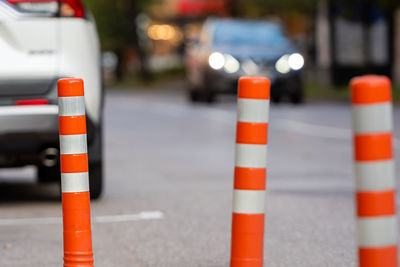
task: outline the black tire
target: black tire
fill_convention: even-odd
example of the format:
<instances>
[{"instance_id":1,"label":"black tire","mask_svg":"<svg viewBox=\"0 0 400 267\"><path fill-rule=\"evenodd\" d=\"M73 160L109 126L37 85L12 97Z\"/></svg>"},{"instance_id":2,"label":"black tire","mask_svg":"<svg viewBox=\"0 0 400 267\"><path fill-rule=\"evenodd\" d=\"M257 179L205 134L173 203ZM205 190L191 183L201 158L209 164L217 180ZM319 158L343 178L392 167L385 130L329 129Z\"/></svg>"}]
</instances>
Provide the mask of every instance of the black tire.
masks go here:
<instances>
[{"instance_id":1,"label":"black tire","mask_svg":"<svg viewBox=\"0 0 400 267\"><path fill-rule=\"evenodd\" d=\"M199 91L192 89L190 89L188 94L189 100L193 103L200 102L200 96Z\"/></svg>"},{"instance_id":2,"label":"black tire","mask_svg":"<svg viewBox=\"0 0 400 267\"><path fill-rule=\"evenodd\" d=\"M297 105L297 104L301 104L302 103L304 99L303 98L303 93L301 88L300 88L296 90L290 94L290 99L291 103Z\"/></svg>"},{"instance_id":3,"label":"black tire","mask_svg":"<svg viewBox=\"0 0 400 267\"><path fill-rule=\"evenodd\" d=\"M102 162L95 162L89 164L89 179L90 195L91 199L97 199L101 196L103 188L103 166Z\"/></svg>"},{"instance_id":4,"label":"black tire","mask_svg":"<svg viewBox=\"0 0 400 267\"><path fill-rule=\"evenodd\" d=\"M202 90L190 89L189 92L189 100L193 103L201 102L202 103L208 103L210 104L215 102L215 98L216 96L215 92L214 92L210 90Z\"/></svg>"},{"instance_id":5,"label":"black tire","mask_svg":"<svg viewBox=\"0 0 400 267\"><path fill-rule=\"evenodd\" d=\"M216 102L216 96L215 92L211 91L205 91L204 94L204 102L211 104Z\"/></svg>"},{"instance_id":6,"label":"black tire","mask_svg":"<svg viewBox=\"0 0 400 267\"><path fill-rule=\"evenodd\" d=\"M56 165L52 167L48 167L41 165L37 167L37 178L39 183L43 183L60 182L61 180L60 167L58 163L57 165Z\"/></svg>"},{"instance_id":7,"label":"black tire","mask_svg":"<svg viewBox=\"0 0 400 267\"><path fill-rule=\"evenodd\" d=\"M271 101L274 103L279 104L281 101L281 95L279 94L275 94L271 95Z\"/></svg>"},{"instance_id":8,"label":"black tire","mask_svg":"<svg viewBox=\"0 0 400 267\"><path fill-rule=\"evenodd\" d=\"M97 199L101 196L103 188L103 153L102 130L102 123L100 125L94 128L93 137L91 141L88 145L89 169L89 183L90 195L91 199Z\"/></svg>"}]
</instances>

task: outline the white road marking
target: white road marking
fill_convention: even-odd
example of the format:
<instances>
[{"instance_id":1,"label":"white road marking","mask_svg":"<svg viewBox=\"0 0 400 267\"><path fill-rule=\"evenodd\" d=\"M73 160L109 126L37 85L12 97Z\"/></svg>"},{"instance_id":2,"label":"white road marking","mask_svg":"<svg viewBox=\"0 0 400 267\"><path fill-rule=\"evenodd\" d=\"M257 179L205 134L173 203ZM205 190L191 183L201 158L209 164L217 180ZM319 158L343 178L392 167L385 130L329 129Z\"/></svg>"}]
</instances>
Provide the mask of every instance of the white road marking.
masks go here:
<instances>
[{"instance_id":1,"label":"white road marking","mask_svg":"<svg viewBox=\"0 0 400 267\"><path fill-rule=\"evenodd\" d=\"M108 215L106 216L94 216L92 219L94 223L112 223L125 222L145 220L158 220L164 218L164 214L160 211L145 211L135 214ZM62 224L62 217L44 217L42 218L14 218L0 219L0 226L11 226L32 225L41 225L58 224Z\"/></svg>"},{"instance_id":2,"label":"white road marking","mask_svg":"<svg viewBox=\"0 0 400 267\"><path fill-rule=\"evenodd\" d=\"M341 140L351 140L353 134L351 129L344 128L340 128L336 127L319 125L297 121L285 119L274 119L269 125L272 127L293 132L299 134L315 137L334 139ZM400 140L394 137L394 148L400 150Z\"/></svg>"},{"instance_id":3,"label":"white road marking","mask_svg":"<svg viewBox=\"0 0 400 267\"><path fill-rule=\"evenodd\" d=\"M271 121L270 125L278 128L291 131L296 133L310 136L328 138L344 140L348 140L352 137L352 132L350 129L333 127L329 126L325 126L307 123L292 120L284 119L276 119Z\"/></svg>"},{"instance_id":4,"label":"white road marking","mask_svg":"<svg viewBox=\"0 0 400 267\"><path fill-rule=\"evenodd\" d=\"M98 216L94 217L94 222L99 223L103 223L124 222L132 221L145 220L153 220L162 219L164 218L164 214L162 212L158 211L148 211L144 212L141 212L137 214L126 214L120 215L102 216Z\"/></svg>"}]
</instances>

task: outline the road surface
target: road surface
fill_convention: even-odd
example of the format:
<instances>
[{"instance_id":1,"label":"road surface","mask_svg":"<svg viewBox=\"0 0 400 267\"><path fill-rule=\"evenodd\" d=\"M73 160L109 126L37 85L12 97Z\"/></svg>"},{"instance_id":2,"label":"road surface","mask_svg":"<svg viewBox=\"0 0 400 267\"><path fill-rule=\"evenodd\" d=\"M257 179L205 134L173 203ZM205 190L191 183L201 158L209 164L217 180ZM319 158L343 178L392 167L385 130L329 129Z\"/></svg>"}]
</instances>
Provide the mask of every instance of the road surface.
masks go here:
<instances>
[{"instance_id":1,"label":"road surface","mask_svg":"<svg viewBox=\"0 0 400 267\"><path fill-rule=\"evenodd\" d=\"M107 91L105 115L105 140L106 182L104 195L100 200L92 202L94 256L96 267L131 266L193 267L198 266L228 266L229 256L236 113L235 98L226 96L216 105L189 105L179 82L167 88L140 90L115 89ZM265 266L316 266L355 266L354 213L350 111L347 103L312 102L299 106L284 104L271 106L266 207ZM35 185L32 167L18 170L1 170L0 175L0 266L62 266L62 238L61 209L58 185ZM400 110L396 109L397 121L400 126Z\"/></svg>"}]
</instances>

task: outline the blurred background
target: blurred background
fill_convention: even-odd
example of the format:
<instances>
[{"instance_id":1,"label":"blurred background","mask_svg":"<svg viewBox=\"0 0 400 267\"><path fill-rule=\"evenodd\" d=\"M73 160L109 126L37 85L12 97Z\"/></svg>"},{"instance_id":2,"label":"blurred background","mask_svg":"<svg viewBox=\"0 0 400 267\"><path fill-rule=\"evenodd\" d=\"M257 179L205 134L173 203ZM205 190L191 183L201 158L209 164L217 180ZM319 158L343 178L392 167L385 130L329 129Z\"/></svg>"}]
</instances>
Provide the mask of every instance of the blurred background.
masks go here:
<instances>
[{"instance_id":1,"label":"blurred background","mask_svg":"<svg viewBox=\"0 0 400 267\"><path fill-rule=\"evenodd\" d=\"M400 18L399 3L389 0L353 1L306 0L286 1L196 0L134 1L124 0L114 1L98 0L86 2L96 18L103 50L103 63L107 84L123 82L133 83L153 81L166 76L183 76L190 66L185 60L192 46L197 44L204 24L210 18L242 18L263 21L272 21L282 26L287 36L295 45L305 60L305 70L303 74L306 96L321 98L343 98L347 96L346 88L350 77L365 73L385 74L393 78L396 84L400 83Z\"/></svg>"},{"instance_id":2,"label":"blurred background","mask_svg":"<svg viewBox=\"0 0 400 267\"><path fill-rule=\"evenodd\" d=\"M371 73L392 77L394 101L400 102L400 1L390 0L0 0L0 266L62 266L62 242L57 82L61 77L78 77L84 79L93 234L93 243L96 266L189 266L212 267L229 265L236 127L236 89L239 76L258 75L270 78L272 86L268 130L268 172L266 202L265 264L269 266L355 266L356 258L352 130L348 83L353 76ZM394 106L394 148L398 154L400 140L400 109Z\"/></svg>"}]
</instances>

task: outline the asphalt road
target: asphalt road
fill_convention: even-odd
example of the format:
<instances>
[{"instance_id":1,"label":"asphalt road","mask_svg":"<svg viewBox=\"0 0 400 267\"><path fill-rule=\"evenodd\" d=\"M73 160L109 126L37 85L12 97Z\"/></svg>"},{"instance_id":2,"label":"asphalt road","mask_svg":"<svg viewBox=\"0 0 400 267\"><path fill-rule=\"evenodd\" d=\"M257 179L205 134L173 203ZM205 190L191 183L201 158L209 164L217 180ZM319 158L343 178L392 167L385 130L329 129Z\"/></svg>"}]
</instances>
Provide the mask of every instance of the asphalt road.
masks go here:
<instances>
[{"instance_id":1,"label":"asphalt road","mask_svg":"<svg viewBox=\"0 0 400 267\"><path fill-rule=\"evenodd\" d=\"M93 238L95 265L99 267L126 266L167 266L175 267L214 266L228 266L229 258L231 212L236 114L234 97L225 97L216 105L189 105L178 82L163 89L139 90L110 89L106 95L105 132L106 185L104 195L100 200L92 202ZM317 266L355 266L354 216L350 111L347 103L312 102L299 106L284 104L271 106L266 207L265 266ZM0 175L0 266L62 266L62 240L61 207L57 185L35 185L32 167L18 170L1 170ZM400 110L396 109L397 119L396 126L400 126Z\"/></svg>"}]
</instances>

